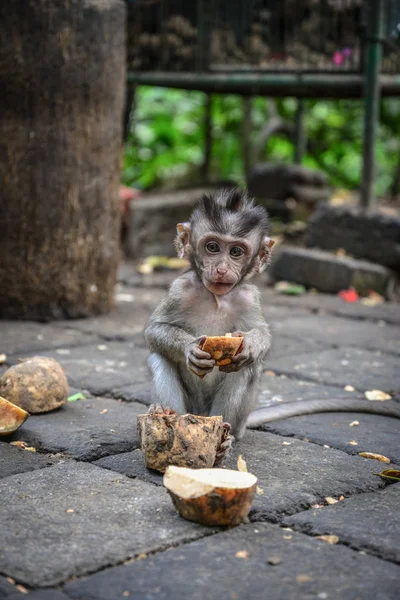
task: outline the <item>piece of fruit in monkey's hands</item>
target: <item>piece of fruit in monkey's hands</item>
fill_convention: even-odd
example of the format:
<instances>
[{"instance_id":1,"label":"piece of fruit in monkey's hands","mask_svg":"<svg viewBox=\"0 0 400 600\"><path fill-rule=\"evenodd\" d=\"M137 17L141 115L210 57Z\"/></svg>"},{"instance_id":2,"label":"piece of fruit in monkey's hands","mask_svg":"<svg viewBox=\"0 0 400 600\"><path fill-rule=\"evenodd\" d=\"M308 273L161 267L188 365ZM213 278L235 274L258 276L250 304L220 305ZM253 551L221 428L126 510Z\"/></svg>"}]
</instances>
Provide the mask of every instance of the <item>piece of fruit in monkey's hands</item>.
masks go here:
<instances>
[{"instance_id":1,"label":"piece of fruit in monkey's hands","mask_svg":"<svg viewBox=\"0 0 400 600\"><path fill-rule=\"evenodd\" d=\"M169 414L165 411L138 415L137 420L138 435L141 442L141 449L144 454L146 467L164 472L169 465L175 465L195 468L210 467L214 465L218 451L226 451L224 444L227 440L222 416L205 417L189 414L183 415L175 414Z\"/></svg>"},{"instance_id":2,"label":"piece of fruit in monkey's hands","mask_svg":"<svg viewBox=\"0 0 400 600\"><path fill-rule=\"evenodd\" d=\"M164 485L167 489L178 512L184 518L201 524L215 526L227 526L238 525L248 515L255 495L257 479L254 474L227 469L192 469L170 466L166 470L163 480Z\"/></svg>"},{"instance_id":3,"label":"piece of fruit in monkey's hands","mask_svg":"<svg viewBox=\"0 0 400 600\"><path fill-rule=\"evenodd\" d=\"M232 358L236 355L243 341L243 337L235 337L230 334L226 334L225 336L207 336L201 346L202 350L209 353L215 361L216 366L224 366L228 365L232 362Z\"/></svg>"}]
</instances>

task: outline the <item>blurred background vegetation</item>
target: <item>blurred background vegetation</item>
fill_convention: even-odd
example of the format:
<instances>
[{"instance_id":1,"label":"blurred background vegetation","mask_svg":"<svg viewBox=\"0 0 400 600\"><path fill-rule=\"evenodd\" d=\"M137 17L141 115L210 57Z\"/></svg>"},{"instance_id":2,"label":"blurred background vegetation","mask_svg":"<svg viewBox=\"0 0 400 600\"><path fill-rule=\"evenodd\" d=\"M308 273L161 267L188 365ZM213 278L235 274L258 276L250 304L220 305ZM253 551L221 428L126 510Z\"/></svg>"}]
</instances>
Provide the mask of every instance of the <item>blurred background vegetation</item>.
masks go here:
<instances>
[{"instance_id":1,"label":"blurred background vegetation","mask_svg":"<svg viewBox=\"0 0 400 600\"><path fill-rule=\"evenodd\" d=\"M134 117L125 147L123 175L123 183L144 189L174 187L201 182L206 130L205 121L205 93L150 87L139 87L136 92ZM317 101L305 100L305 119L308 141L303 165L326 171L332 186L352 190L359 189L361 172L363 112L361 101L347 100ZM296 101L292 98L272 100L258 97L251 100L251 107L250 146L253 152L252 163L263 161L276 161L293 162L294 144L289 133L294 127ZM245 175L242 147L243 115L243 99L237 96L214 94L212 104L213 141L210 168L210 180L217 181L228 179L243 184ZM400 190L400 100L389 98L382 101L377 149L377 196L398 194ZM288 125L289 135L273 135L263 144L263 131L272 118L281 119Z\"/></svg>"}]
</instances>

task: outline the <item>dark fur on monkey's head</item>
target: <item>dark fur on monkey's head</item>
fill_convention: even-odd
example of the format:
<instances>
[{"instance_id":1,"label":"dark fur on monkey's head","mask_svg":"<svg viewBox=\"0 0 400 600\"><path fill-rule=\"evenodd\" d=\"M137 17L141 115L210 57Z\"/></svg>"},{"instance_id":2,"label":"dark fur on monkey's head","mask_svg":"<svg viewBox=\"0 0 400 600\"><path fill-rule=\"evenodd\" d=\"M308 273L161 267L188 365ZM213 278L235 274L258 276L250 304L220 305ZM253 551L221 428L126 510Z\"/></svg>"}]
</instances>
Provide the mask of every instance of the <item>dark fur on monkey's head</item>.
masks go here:
<instances>
[{"instance_id":1,"label":"dark fur on monkey's head","mask_svg":"<svg viewBox=\"0 0 400 600\"><path fill-rule=\"evenodd\" d=\"M245 237L255 234L260 242L263 237L267 235L268 225L268 217L265 209L261 206L256 206L253 199L249 197L247 191L236 189L230 190L222 190L212 195L204 195L196 208L192 214L190 221L192 232L196 230L198 224L202 226L202 230L207 225L210 230L224 235L228 234L238 238Z\"/></svg>"}]
</instances>

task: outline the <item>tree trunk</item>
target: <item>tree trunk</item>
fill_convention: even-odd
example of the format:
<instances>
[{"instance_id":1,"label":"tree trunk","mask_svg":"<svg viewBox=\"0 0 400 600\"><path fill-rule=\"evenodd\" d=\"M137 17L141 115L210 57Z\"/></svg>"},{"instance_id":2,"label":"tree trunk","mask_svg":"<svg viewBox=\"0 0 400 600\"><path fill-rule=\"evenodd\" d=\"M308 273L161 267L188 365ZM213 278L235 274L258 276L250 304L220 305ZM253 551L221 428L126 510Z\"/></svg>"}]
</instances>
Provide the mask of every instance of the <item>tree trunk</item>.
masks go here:
<instances>
[{"instance_id":1,"label":"tree trunk","mask_svg":"<svg viewBox=\"0 0 400 600\"><path fill-rule=\"evenodd\" d=\"M120 220L118 198L125 88L125 5L120 0L14 0L0 3L0 195L0 317L5 318L38 319L43 320L80 317L107 312L111 307L119 255Z\"/></svg>"}]
</instances>

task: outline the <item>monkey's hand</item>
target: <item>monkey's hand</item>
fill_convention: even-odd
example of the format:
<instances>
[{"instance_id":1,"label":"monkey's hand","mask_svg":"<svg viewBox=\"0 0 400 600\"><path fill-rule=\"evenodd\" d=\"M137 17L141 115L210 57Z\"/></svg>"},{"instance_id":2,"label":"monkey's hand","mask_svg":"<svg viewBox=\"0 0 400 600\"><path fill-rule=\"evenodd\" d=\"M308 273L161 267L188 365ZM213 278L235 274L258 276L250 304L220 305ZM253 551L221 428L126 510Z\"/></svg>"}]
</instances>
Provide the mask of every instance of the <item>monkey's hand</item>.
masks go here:
<instances>
[{"instance_id":1,"label":"monkey's hand","mask_svg":"<svg viewBox=\"0 0 400 600\"><path fill-rule=\"evenodd\" d=\"M219 367L219 370L226 373L236 372L245 367L250 365L256 361L260 353L259 352L258 345L251 334L252 333L235 332L231 333L233 337L243 337L243 340L237 354L232 358L232 362L227 365Z\"/></svg>"},{"instance_id":2,"label":"monkey's hand","mask_svg":"<svg viewBox=\"0 0 400 600\"><path fill-rule=\"evenodd\" d=\"M217 449L215 462L213 467L220 465L229 455L231 451L233 443L235 439L230 433L231 427L229 423L223 423L223 432L220 444Z\"/></svg>"},{"instance_id":3,"label":"monkey's hand","mask_svg":"<svg viewBox=\"0 0 400 600\"><path fill-rule=\"evenodd\" d=\"M200 346L207 336L202 336L188 344L185 350L186 364L188 369L201 378L202 378L208 373L212 371L215 365L215 361L209 353L203 351Z\"/></svg>"}]
</instances>

